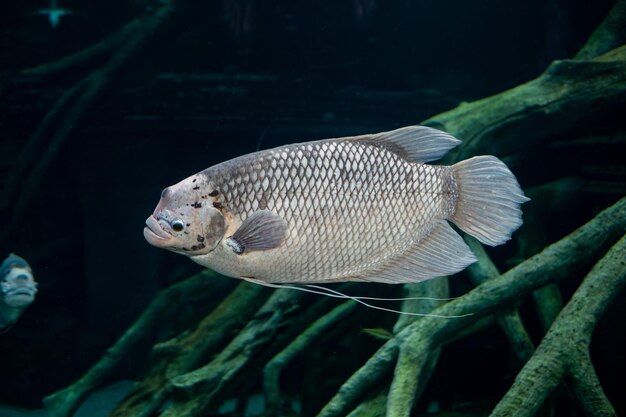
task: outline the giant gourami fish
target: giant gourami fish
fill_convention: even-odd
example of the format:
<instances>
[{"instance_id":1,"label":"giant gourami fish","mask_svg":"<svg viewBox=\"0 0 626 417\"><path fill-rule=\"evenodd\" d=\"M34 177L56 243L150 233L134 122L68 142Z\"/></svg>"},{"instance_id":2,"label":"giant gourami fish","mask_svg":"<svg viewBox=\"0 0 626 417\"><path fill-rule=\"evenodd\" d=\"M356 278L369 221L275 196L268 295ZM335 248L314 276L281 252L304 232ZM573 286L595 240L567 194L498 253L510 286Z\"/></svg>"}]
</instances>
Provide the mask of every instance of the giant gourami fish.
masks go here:
<instances>
[{"instance_id":1,"label":"giant gourami fish","mask_svg":"<svg viewBox=\"0 0 626 417\"><path fill-rule=\"evenodd\" d=\"M527 200L514 176L502 161L493 156L477 156L450 166L427 165L461 142L447 133L429 127L413 126L382 133L292 144L241 156L213 166L163 190L158 205L146 222L143 235L150 244L188 256L194 261L227 276L267 283L326 283L348 281L399 283L417 282L438 276L454 274L476 261L476 257L447 221L492 247L506 242L522 223L520 205Z\"/></svg>"}]
</instances>

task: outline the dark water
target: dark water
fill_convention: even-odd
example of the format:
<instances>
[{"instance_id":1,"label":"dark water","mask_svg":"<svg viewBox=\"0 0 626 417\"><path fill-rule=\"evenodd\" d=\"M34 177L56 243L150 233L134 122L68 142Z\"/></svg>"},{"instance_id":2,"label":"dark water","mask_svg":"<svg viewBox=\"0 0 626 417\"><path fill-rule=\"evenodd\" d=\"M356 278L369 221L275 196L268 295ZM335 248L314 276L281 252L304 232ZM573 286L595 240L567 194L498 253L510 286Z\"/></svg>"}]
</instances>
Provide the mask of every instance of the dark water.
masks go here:
<instances>
[{"instance_id":1,"label":"dark water","mask_svg":"<svg viewBox=\"0 0 626 417\"><path fill-rule=\"evenodd\" d=\"M73 113L58 100L97 68L107 68L109 52L43 78L17 71L54 61L98 43L136 17L161 5L145 0L121 2L59 0L57 7L69 10L53 29L46 13L49 3L7 0L0 17L0 181L4 188L22 159L16 187L0 209L5 222L0 245L0 260L12 251L29 260L39 285L38 297L11 329L0 335L0 404L39 409L43 397L77 380L143 311L157 291L201 269L186 258L150 247L141 235L145 218L152 212L163 188L215 163L246 153L291 142L382 131L417 123L465 102L491 96L539 76L553 60L572 58L612 7L611 1L413 1L351 0L176 2L173 15L115 70L105 74L107 83ZM620 197L625 189L623 126L617 109L609 107L576 124L569 133L614 138L596 146L528 147L512 167L525 190L562 178L576 177L596 186L593 192L573 192L567 206L542 213L539 226L547 243L558 240ZM446 410L465 404L488 411L500 398L519 370L500 331L495 327L444 350L433 378L414 413L424 412L434 402ZM617 318L624 310L624 296L620 294L597 329L592 352L601 382L617 410L623 412L624 328ZM140 379L149 365L146 358L154 340L164 340L195 323L206 311L192 304L176 323L163 323L163 331L135 347L106 382ZM318 399L300 379L289 394L305 405L304 416L316 412L333 392L327 386ZM396 317L360 310L354 320L355 328L392 327ZM358 367L383 342L362 336L346 367ZM501 270L511 267L518 245L514 243L490 252ZM555 406L562 415L582 415L570 394L561 392ZM535 343L542 332L530 301L521 305ZM235 281L217 278L214 293L203 302L214 303L225 296ZM451 280L452 292L459 295L472 287L462 273ZM561 283L566 300L581 280ZM45 126L40 142L31 153L24 149ZM327 376L335 388L350 371ZM64 116L44 125L55 105ZM353 348L339 340L339 361ZM307 373L306 360L292 371ZM133 36L112 50L119 51L133 41ZM322 359L313 357L309 366Z\"/></svg>"}]
</instances>

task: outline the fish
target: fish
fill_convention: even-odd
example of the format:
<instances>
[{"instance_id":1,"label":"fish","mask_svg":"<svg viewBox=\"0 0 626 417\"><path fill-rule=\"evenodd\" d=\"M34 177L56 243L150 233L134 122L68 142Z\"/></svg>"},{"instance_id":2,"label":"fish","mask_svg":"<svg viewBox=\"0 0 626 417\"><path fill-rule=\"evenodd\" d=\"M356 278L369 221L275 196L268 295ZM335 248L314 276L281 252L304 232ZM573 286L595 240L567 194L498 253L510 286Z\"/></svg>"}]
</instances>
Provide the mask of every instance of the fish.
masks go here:
<instances>
[{"instance_id":1,"label":"fish","mask_svg":"<svg viewBox=\"0 0 626 417\"><path fill-rule=\"evenodd\" d=\"M12 253L0 264L0 332L7 331L14 324L25 309L33 303L37 292L37 283L34 279L32 269L26 260Z\"/></svg>"},{"instance_id":2,"label":"fish","mask_svg":"<svg viewBox=\"0 0 626 417\"><path fill-rule=\"evenodd\" d=\"M362 333L367 334L376 338L384 340L390 340L394 338L395 336L393 333L388 330L384 328L363 328L361 331Z\"/></svg>"},{"instance_id":3,"label":"fish","mask_svg":"<svg viewBox=\"0 0 626 417\"><path fill-rule=\"evenodd\" d=\"M61 18L66 15L72 14L72 11L62 8L58 6L58 0L50 0L48 9L42 9L38 10L38 14L45 15L47 16L50 24L53 29L54 29L59 25Z\"/></svg>"},{"instance_id":4,"label":"fish","mask_svg":"<svg viewBox=\"0 0 626 417\"><path fill-rule=\"evenodd\" d=\"M515 177L503 162L494 156L477 156L449 166L427 164L440 158L462 141L445 132L425 126L408 126L387 132L290 144L248 154L214 165L164 189L153 214L148 217L143 232L145 238L151 245L185 255L197 263L226 276L270 284L355 282L411 283L456 273L476 261L476 257L450 223L484 243L493 246L505 243L522 223L521 204L528 201Z\"/></svg>"}]
</instances>

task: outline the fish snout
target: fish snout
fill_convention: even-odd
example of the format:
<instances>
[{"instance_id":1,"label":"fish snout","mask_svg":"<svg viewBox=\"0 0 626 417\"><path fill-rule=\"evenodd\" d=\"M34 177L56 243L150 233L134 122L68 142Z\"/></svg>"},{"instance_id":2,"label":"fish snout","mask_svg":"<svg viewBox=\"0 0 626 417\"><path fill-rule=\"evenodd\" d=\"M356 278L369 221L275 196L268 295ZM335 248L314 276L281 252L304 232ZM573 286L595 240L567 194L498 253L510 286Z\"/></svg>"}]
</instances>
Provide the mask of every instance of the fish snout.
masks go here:
<instances>
[{"instance_id":1,"label":"fish snout","mask_svg":"<svg viewBox=\"0 0 626 417\"><path fill-rule=\"evenodd\" d=\"M144 237L151 245L162 248L166 248L174 245L173 239L174 240L173 236L164 229L154 215L152 215L147 218L146 222L146 226L143 231Z\"/></svg>"},{"instance_id":2,"label":"fish snout","mask_svg":"<svg viewBox=\"0 0 626 417\"><path fill-rule=\"evenodd\" d=\"M25 307L33 302L37 291L37 284L32 277L32 275L16 271L16 273L11 276L7 277L8 279L0 283L0 288L4 298L4 302L11 307Z\"/></svg>"},{"instance_id":3,"label":"fish snout","mask_svg":"<svg viewBox=\"0 0 626 417\"><path fill-rule=\"evenodd\" d=\"M37 290L35 287L29 285L27 286L19 286L12 289L5 294L5 303L12 307L25 307L31 304L34 300Z\"/></svg>"}]
</instances>

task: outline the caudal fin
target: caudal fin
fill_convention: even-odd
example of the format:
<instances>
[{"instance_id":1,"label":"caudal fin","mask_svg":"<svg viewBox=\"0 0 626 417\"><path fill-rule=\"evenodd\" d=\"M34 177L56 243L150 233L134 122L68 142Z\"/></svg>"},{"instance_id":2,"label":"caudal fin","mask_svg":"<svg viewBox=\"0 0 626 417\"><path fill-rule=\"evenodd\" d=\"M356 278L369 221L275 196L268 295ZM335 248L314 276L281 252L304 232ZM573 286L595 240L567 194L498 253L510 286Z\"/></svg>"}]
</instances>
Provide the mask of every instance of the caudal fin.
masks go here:
<instances>
[{"instance_id":1,"label":"caudal fin","mask_svg":"<svg viewBox=\"0 0 626 417\"><path fill-rule=\"evenodd\" d=\"M452 170L458 189L458 196L455 213L450 219L460 228L483 243L493 246L502 244L511 238L511 234L522 224L522 212L519 205L529 200L524 194L515 177L503 162L493 156L478 156L458 163L452 166Z\"/></svg>"}]
</instances>

